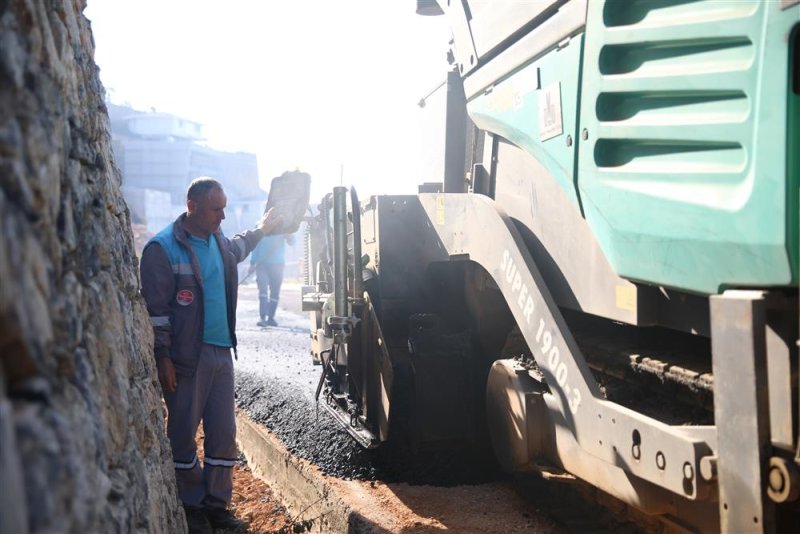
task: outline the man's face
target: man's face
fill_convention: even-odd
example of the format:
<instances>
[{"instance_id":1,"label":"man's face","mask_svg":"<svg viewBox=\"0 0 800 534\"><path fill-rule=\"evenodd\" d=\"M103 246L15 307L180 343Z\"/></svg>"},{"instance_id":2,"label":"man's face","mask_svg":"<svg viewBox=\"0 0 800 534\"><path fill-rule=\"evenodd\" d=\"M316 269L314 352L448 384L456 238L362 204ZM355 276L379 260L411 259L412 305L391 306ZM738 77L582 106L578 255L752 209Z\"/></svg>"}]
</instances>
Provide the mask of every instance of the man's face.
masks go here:
<instances>
[{"instance_id":1,"label":"man's face","mask_svg":"<svg viewBox=\"0 0 800 534\"><path fill-rule=\"evenodd\" d=\"M196 225L197 229L209 234L216 232L225 216L224 211L227 201L227 197L221 189L215 188L210 190L206 196L197 201L189 200L187 205L188 211Z\"/></svg>"}]
</instances>

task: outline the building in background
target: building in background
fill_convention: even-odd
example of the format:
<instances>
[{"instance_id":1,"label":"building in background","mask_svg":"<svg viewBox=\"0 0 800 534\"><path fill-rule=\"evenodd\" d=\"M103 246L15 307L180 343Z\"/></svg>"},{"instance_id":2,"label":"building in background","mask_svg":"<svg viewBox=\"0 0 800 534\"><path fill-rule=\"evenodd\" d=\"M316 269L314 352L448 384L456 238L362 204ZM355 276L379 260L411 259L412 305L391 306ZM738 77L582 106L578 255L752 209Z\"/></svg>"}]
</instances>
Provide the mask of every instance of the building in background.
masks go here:
<instances>
[{"instance_id":1,"label":"building in background","mask_svg":"<svg viewBox=\"0 0 800 534\"><path fill-rule=\"evenodd\" d=\"M219 151L203 145L202 124L165 113L139 111L129 107L107 103L111 125L113 153L122 176L122 190L131 212L132 223L145 226L149 233L157 232L185 210L185 193L190 182L200 176L210 176L223 183L228 199L228 208L222 226L224 234L230 235L255 226L261 216L267 193L260 188L256 157L253 153Z\"/></svg>"},{"instance_id":2,"label":"building in background","mask_svg":"<svg viewBox=\"0 0 800 534\"><path fill-rule=\"evenodd\" d=\"M189 182L200 176L210 176L223 183L228 201L225 219L222 224L222 231L228 236L256 226L261 217L268 193L260 189L256 154L240 152L224 152L199 144L203 141L202 124L165 113L141 111L107 102L112 134L112 149L122 177L122 192L130 210L135 243L138 255L150 237L174 220L186 208L185 195ZM298 234L294 246L286 248L287 261L285 275L289 280L299 278L299 265L302 254L302 240Z\"/></svg>"}]
</instances>

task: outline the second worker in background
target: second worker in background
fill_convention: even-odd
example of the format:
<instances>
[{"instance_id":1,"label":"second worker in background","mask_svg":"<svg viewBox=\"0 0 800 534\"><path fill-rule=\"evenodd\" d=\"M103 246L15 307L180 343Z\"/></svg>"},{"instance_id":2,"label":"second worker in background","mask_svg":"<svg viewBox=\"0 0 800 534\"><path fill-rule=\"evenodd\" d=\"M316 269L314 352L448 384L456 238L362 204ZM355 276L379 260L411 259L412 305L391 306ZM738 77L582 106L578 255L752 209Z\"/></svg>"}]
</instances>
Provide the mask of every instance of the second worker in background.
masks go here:
<instances>
[{"instance_id":1,"label":"second worker in background","mask_svg":"<svg viewBox=\"0 0 800 534\"><path fill-rule=\"evenodd\" d=\"M284 272L286 250L286 246L294 243L292 233L283 235L270 235L261 240L251 255L250 272L255 270L256 274L259 293L259 305L260 319L256 325L263 327L279 325L275 319Z\"/></svg>"}]
</instances>

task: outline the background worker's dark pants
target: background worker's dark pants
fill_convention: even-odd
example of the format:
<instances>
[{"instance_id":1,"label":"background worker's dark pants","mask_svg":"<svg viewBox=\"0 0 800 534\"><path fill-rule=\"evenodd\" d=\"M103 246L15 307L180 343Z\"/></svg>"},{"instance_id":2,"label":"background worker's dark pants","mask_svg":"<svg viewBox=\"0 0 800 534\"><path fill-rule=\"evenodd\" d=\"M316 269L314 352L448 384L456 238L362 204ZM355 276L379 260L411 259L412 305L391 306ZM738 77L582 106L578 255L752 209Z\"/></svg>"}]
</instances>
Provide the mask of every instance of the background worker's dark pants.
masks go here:
<instances>
[{"instance_id":1,"label":"background worker's dark pants","mask_svg":"<svg viewBox=\"0 0 800 534\"><path fill-rule=\"evenodd\" d=\"M185 505L225 508L230 504L232 493L232 469L237 460L236 429L234 406L234 375L231 349L203 343L194 376L177 375L177 389L173 392L164 392L168 413L167 433L172 447L179 497ZM202 419L204 432L204 458L202 466L196 454L195 434Z\"/></svg>"},{"instance_id":2,"label":"background worker's dark pants","mask_svg":"<svg viewBox=\"0 0 800 534\"><path fill-rule=\"evenodd\" d=\"M259 292L259 303L260 317L272 319L275 314L279 300L280 291L283 279L284 267L284 263L263 263L256 266L257 283Z\"/></svg>"}]
</instances>

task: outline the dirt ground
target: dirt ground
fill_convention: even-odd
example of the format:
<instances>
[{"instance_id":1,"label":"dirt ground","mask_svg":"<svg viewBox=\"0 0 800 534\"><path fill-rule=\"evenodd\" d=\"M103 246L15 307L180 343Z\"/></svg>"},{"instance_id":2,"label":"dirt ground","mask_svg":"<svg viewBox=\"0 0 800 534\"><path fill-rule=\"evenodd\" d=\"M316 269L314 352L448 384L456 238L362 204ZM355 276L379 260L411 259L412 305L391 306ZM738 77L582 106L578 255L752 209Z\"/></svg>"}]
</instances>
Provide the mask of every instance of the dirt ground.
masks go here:
<instances>
[{"instance_id":1,"label":"dirt ground","mask_svg":"<svg viewBox=\"0 0 800 534\"><path fill-rule=\"evenodd\" d=\"M240 534L284 534L305 532L306 528L302 521L293 521L280 501L276 499L271 489L263 482L254 476L248 466L243 456L234 468L233 479L233 494L230 509L236 517L248 523L249 527ZM203 457L203 432L202 427L198 431L196 439L199 457Z\"/></svg>"},{"instance_id":2,"label":"dirt ground","mask_svg":"<svg viewBox=\"0 0 800 534\"><path fill-rule=\"evenodd\" d=\"M296 523L289 517L284 507L274 496L271 490L265 483L254 477L247 465L244 463L234 468L233 494L231 509L236 517L248 522L249 526L245 532L249 534L305 532L304 528L301 522Z\"/></svg>"}]
</instances>

